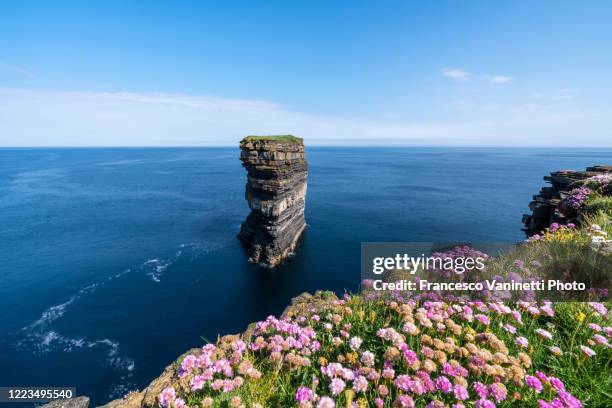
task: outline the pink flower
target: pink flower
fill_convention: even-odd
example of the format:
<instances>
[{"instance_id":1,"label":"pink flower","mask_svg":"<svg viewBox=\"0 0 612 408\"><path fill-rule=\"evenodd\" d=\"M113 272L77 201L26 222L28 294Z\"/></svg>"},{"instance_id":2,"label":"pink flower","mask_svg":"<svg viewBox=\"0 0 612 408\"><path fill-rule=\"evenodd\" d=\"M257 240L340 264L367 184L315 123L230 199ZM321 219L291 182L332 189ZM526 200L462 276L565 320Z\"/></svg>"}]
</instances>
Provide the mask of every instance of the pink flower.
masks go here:
<instances>
[{"instance_id":1,"label":"pink flower","mask_svg":"<svg viewBox=\"0 0 612 408\"><path fill-rule=\"evenodd\" d=\"M571 408L580 408L583 406L580 400L579 400L569 393L570 392L565 391L562 391L558 392L558 397L566 407Z\"/></svg>"},{"instance_id":2,"label":"pink flower","mask_svg":"<svg viewBox=\"0 0 612 408\"><path fill-rule=\"evenodd\" d=\"M539 314L539 310L538 308L534 306L529 306L527 310L530 314L534 316L538 316Z\"/></svg>"},{"instance_id":3,"label":"pink flower","mask_svg":"<svg viewBox=\"0 0 612 408\"><path fill-rule=\"evenodd\" d=\"M495 403L489 400L485 399L480 399L476 401L474 407L477 408L494 408L496 407Z\"/></svg>"},{"instance_id":4,"label":"pink flower","mask_svg":"<svg viewBox=\"0 0 612 408\"><path fill-rule=\"evenodd\" d=\"M397 406L402 407L412 408L416 406L413 400L410 396L406 395L400 395L396 400L396 402ZM394 406L396 406L395 403Z\"/></svg>"},{"instance_id":5,"label":"pink flower","mask_svg":"<svg viewBox=\"0 0 612 408\"><path fill-rule=\"evenodd\" d=\"M504 385L496 382L496 383L491 384L489 387L489 391L491 395L498 402L504 401L506 399L507 395L507 391Z\"/></svg>"},{"instance_id":6,"label":"pink flower","mask_svg":"<svg viewBox=\"0 0 612 408\"><path fill-rule=\"evenodd\" d=\"M445 394L447 394L451 392L453 388L452 384L448 378L444 376L439 376L435 381L436 388L441 391Z\"/></svg>"},{"instance_id":7,"label":"pink flower","mask_svg":"<svg viewBox=\"0 0 612 408\"><path fill-rule=\"evenodd\" d=\"M189 374L191 370L195 368L198 361L196 357L193 355L188 355L183 359L179 372L179 377L184 377Z\"/></svg>"},{"instance_id":8,"label":"pink flower","mask_svg":"<svg viewBox=\"0 0 612 408\"><path fill-rule=\"evenodd\" d=\"M555 377L549 377L549 381L553 389L558 392L563 391L565 391L565 388L563 382L559 379Z\"/></svg>"},{"instance_id":9,"label":"pink flower","mask_svg":"<svg viewBox=\"0 0 612 408\"><path fill-rule=\"evenodd\" d=\"M419 331L417 327L414 323L408 322L406 322L403 327L403 331L411 335L415 335L418 334Z\"/></svg>"},{"instance_id":10,"label":"pink flower","mask_svg":"<svg viewBox=\"0 0 612 408\"><path fill-rule=\"evenodd\" d=\"M241 353L245 351L246 350L246 346L245 342L241 340L238 340L233 343L232 344L232 349Z\"/></svg>"},{"instance_id":11,"label":"pink flower","mask_svg":"<svg viewBox=\"0 0 612 408\"><path fill-rule=\"evenodd\" d=\"M460 385L455 385L453 388L453 392L456 399L462 401L468 399L469 395L467 389L464 387Z\"/></svg>"},{"instance_id":12,"label":"pink flower","mask_svg":"<svg viewBox=\"0 0 612 408\"><path fill-rule=\"evenodd\" d=\"M353 371L349 369L343 369L341 377L342 376L345 380L352 381L355 377L355 375Z\"/></svg>"},{"instance_id":13,"label":"pink flower","mask_svg":"<svg viewBox=\"0 0 612 408\"><path fill-rule=\"evenodd\" d=\"M298 388L296 393L295 398L297 402L304 402L309 401L314 397L314 393L311 389L307 387L302 386Z\"/></svg>"},{"instance_id":14,"label":"pink flower","mask_svg":"<svg viewBox=\"0 0 612 408\"><path fill-rule=\"evenodd\" d=\"M541 328L534 331L541 337L545 339L549 339L549 341L553 337L551 333Z\"/></svg>"},{"instance_id":15,"label":"pink flower","mask_svg":"<svg viewBox=\"0 0 612 408\"><path fill-rule=\"evenodd\" d=\"M527 375L525 378L527 386L535 390L538 394L542 391L543 387L542 384L539 379L533 376Z\"/></svg>"},{"instance_id":16,"label":"pink flower","mask_svg":"<svg viewBox=\"0 0 612 408\"><path fill-rule=\"evenodd\" d=\"M487 386L480 382L476 382L472 385L477 394L481 399L485 399L488 395L488 391Z\"/></svg>"},{"instance_id":17,"label":"pink flower","mask_svg":"<svg viewBox=\"0 0 612 408\"><path fill-rule=\"evenodd\" d=\"M206 381L204 375L195 375L191 380L190 385L192 390L194 391L201 390L203 387Z\"/></svg>"},{"instance_id":18,"label":"pink flower","mask_svg":"<svg viewBox=\"0 0 612 408\"><path fill-rule=\"evenodd\" d=\"M549 304L545 305L540 308L543 313L547 316L549 317L553 317L554 315L554 311L553 309Z\"/></svg>"},{"instance_id":19,"label":"pink flower","mask_svg":"<svg viewBox=\"0 0 612 408\"><path fill-rule=\"evenodd\" d=\"M410 377L410 376L403 374L405 375L400 375L395 379L394 383L398 389L405 391L409 391L412 381Z\"/></svg>"},{"instance_id":20,"label":"pink flower","mask_svg":"<svg viewBox=\"0 0 612 408\"><path fill-rule=\"evenodd\" d=\"M425 357L432 358L434 357L434 352L430 347L424 346L421 349L421 355L422 353Z\"/></svg>"},{"instance_id":21,"label":"pink flower","mask_svg":"<svg viewBox=\"0 0 612 408\"><path fill-rule=\"evenodd\" d=\"M363 376L358 376L353 382L353 390L357 393L362 392L366 392L368 387L368 383L367 379Z\"/></svg>"},{"instance_id":22,"label":"pink flower","mask_svg":"<svg viewBox=\"0 0 612 408\"><path fill-rule=\"evenodd\" d=\"M327 367L322 368L323 373L330 377L336 377L342 375L344 369L343 368L341 364L337 363L331 363L327 365Z\"/></svg>"},{"instance_id":23,"label":"pink flower","mask_svg":"<svg viewBox=\"0 0 612 408\"><path fill-rule=\"evenodd\" d=\"M549 380L547 375L540 371L536 371L535 375L540 381L544 383L548 383Z\"/></svg>"},{"instance_id":24,"label":"pink flower","mask_svg":"<svg viewBox=\"0 0 612 408\"><path fill-rule=\"evenodd\" d=\"M595 323L590 323L588 326L590 329L598 332L602 330L601 326Z\"/></svg>"},{"instance_id":25,"label":"pink flower","mask_svg":"<svg viewBox=\"0 0 612 408\"><path fill-rule=\"evenodd\" d=\"M391 368L384 368L382 372L382 374L383 378L388 379L393 379L395 376L395 370Z\"/></svg>"},{"instance_id":26,"label":"pink flower","mask_svg":"<svg viewBox=\"0 0 612 408\"><path fill-rule=\"evenodd\" d=\"M601 345L606 345L608 344L608 340L603 336L599 334L595 334L594 336L593 334L593 340L597 343Z\"/></svg>"},{"instance_id":27,"label":"pink flower","mask_svg":"<svg viewBox=\"0 0 612 408\"><path fill-rule=\"evenodd\" d=\"M517 337L515 341L517 345L518 345L523 348L527 348L528 346L528 340L524 337Z\"/></svg>"},{"instance_id":28,"label":"pink flower","mask_svg":"<svg viewBox=\"0 0 612 408\"><path fill-rule=\"evenodd\" d=\"M418 361L418 357L416 353L408 348L408 347L405 343L400 346L400 347L405 360L408 365L412 365L414 364Z\"/></svg>"},{"instance_id":29,"label":"pink flower","mask_svg":"<svg viewBox=\"0 0 612 408\"><path fill-rule=\"evenodd\" d=\"M580 346L581 351L588 357L591 357L596 355L596 352L590 348L582 345L583 346Z\"/></svg>"},{"instance_id":30,"label":"pink flower","mask_svg":"<svg viewBox=\"0 0 612 408\"><path fill-rule=\"evenodd\" d=\"M223 381L223 392L228 393L234 390L235 386L234 382L231 380L227 380Z\"/></svg>"},{"instance_id":31,"label":"pink flower","mask_svg":"<svg viewBox=\"0 0 612 408\"><path fill-rule=\"evenodd\" d=\"M375 362L375 356L372 352L368 351L364 351L361 357L361 362L365 365L369 367L373 366Z\"/></svg>"},{"instance_id":32,"label":"pink flower","mask_svg":"<svg viewBox=\"0 0 612 408\"><path fill-rule=\"evenodd\" d=\"M519 323L522 323L522 317L519 311L513 310L511 313L512 317Z\"/></svg>"},{"instance_id":33,"label":"pink flower","mask_svg":"<svg viewBox=\"0 0 612 408\"><path fill-rule=\"evenodd\" d=\"M590 302L589 305L593 310L602 316L605 317L607 313L607 310L604 304L597 302Z\"/></svg>"},{"instance_id":34,"label":"pink flower","mask_svg":"<svg viewBox=\"0 0 612 408\"><path fill-rule=\"evenodd\" d=\"M349 346L351 349L351 350L355 351L360 348L361 345L363 341L361 338L357 337L352 337L349 341Z\"/></svg>"},{"instance_id":35,"label":"pink flower","mask_svg":"<svg viewBox=\"0 0 612 408\"><path fill-rule=\"evenodd\" d=\"M212 389L217 391L221 389L224 385L224 381L220 379L216 379L212 382L211 387Z\"/></svg>"},{"instance_id":36,"label":"pink flower","mask_svg":"<svg viewBox=\"0 0 612 408\"><path fill-rule=\"evenodd\" d=\"M317 405L317 408L335 408L335 403L333 399L329 397L325 396L326 397L322 397Z\"/></svg>"},{"instance_id":37,"label":"pink flower","mask_svg":"<svg viewBox=\"0 0 612 408\"><path fill-rule=\"evenodd\" d=\"M158 398L160 406L164 407L168 407L175 401L176 397L176 393L175 389L171 387L168 387L163 389Z\"/></svg>"},{"instance_id":38,"label":"pink flower","mask_svg":"<svg viewBox=\"0 0 612 408\"><path fill-rule=\"evenodd\" d=\"M478 314L474 316L480 323L487 326L490 324L490 320L488 316L482 314Z\"/></svg>"},{"instance_id":39,"label":"pink flower","mask_svg":"<svg viewBox=\"0 0 612 408\"><path fill-rule=\"evenodd\" d=\"M334 378L331 382L329 387L330 391L333 395L338 395L344 390L346 385L344 381L342 379L338 378Z\"/></svg>"}]
</instances>

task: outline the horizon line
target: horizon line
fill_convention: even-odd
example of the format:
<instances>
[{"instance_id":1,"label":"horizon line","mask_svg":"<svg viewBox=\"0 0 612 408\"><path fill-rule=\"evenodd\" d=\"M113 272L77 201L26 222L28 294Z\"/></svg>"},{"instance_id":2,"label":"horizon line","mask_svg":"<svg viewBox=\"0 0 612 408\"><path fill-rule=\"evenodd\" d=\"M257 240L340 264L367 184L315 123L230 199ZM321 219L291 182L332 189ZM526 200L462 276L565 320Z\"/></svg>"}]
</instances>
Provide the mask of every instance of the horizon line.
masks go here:
<instances>
[{"instance_id":1,"label":"horizon line","mask_svg":"<svg viewBox=\"0 0 612 408\"><path fill-rule=\"evenodd\" d=\"M511 149L548 149L552 150L565 149L597 149L612 150L612 146L578 146L572 145L551 147L547 145L538 145L534 146L524 145L425 145L391 145L387 144L373 145L352 145L348 144L336 145L328 145L315 144L304 146L309 147L342 148L344 147L353 148L477 148L481 149L488 148ZM150 148L154 149L175 148L191 149L196 148L240 148L238 143L235 145L165 145L161 146L157 145L94 145L90 146L84 145L56 145L4 146L0 145L0 149L6 150L11 149L121 149Z\"/></svg>"}]
</instances>

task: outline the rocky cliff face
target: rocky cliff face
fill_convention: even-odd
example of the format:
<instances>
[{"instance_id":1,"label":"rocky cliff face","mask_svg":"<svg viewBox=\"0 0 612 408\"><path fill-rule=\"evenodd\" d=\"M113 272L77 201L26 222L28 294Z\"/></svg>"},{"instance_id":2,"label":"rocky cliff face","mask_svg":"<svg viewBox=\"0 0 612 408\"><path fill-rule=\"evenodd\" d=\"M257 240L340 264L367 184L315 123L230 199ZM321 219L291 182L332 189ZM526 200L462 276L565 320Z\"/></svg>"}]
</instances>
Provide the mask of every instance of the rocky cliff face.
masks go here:
<instances>
[{"instance_id":1,"label":"rocky cliff face","mask_svg":"<svg viewBox=\"0 0 612 408\"><path fill-rule=\"evenodd\" d=\"M305 228L304 210L307 185L307 163L305 158L303 140L292 136L273 136L271 137L248 137L242 140L240 144L242 162L247 171L246 198L251 211L241 228L238 238L245 244L249 252L249 260L265 267L275 267L293 252Z\"/></svg>"},{"instance_id":2,"label":"rocky cliff face","mask_svg":"<svg viewBox=\"0 0 612 408\"><path fill-rule=\"evenodd\" d=\"M580 186L582 181L594 175L605 173L612 173L612 166L595 166L586 168L586 171L579 171L565 170L553 172L549 176L545 176L544 180L550 183L552 186L543 187L538 195L535 195L529 205L529 207L532 213L523 215L524 230L528 236L539 233L547 228L553 223L567 224L568 223L579 223L580 221L575 213L565 210L562 205L563 199L568 196L573 189Z\"/></svg>"}]
</instances>

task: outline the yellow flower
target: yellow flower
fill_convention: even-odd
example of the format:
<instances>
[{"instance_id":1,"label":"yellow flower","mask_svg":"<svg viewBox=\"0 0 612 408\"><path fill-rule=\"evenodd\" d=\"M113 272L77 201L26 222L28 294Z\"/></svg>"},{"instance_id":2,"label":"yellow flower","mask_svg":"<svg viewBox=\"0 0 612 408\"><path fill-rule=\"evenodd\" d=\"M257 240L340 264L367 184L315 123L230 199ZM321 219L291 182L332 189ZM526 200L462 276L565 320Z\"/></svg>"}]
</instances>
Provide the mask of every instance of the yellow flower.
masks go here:
<instances>
[{"instance_id":1,"label":"yellow flower","mask_svg":"<svg viewBox=\"0 0 612 408\"><path fill-rule=\"evenodd\" d=\"M324 357L320 357L319 360L319 364L322 366L326 366L328 364L328 360Z\"/></svg>"},{"instance_id":2,"label":"yellow flower","mask_svg":"<svg viewBox=\"0 0 612 408\"><path fill-rule=\"evenodd\" d=\"M581 312L579 312L576 316L576 320L580 323L581 323L585 320L586 316L585 313Z\"/></svg>"},{"instance_id":3,"label":"yellow flower","mask_svg":"<svg viewBox=\"0 0 612 408\"><path fill-rule=\"evenodd\" d=\"M351 390L349 389L345 391L346 401L346 406L347 408L351 408L353 397L354 399L354 392Z\"/></svg>"},{"instance_id":4,"label":"yellow flower","mask_svg":"<svg viewBox=\"0 0 612 408\"><path fill-rule=\"evenodd\" d=\"M377 314L375 311L371 311L370 314L370 320L372 323L376 320Z\"/></svg>"}]
</instances>

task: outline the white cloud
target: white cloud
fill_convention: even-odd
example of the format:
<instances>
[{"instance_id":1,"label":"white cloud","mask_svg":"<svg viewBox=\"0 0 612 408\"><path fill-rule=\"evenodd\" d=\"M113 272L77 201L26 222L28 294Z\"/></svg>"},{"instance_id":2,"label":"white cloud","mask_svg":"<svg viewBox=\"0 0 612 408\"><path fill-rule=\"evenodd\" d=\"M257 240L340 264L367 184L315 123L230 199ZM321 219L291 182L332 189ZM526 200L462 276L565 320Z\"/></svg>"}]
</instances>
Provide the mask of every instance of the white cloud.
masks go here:
<instances>
[{"instance_id":1,"label":"white cloud","mask_svg":"<svg viewBox=\"0 0 612 408\"><path fill-rule=\"evenodd\" d=\"M498 76L494 76L489 79L489 82L494 83L506 83L512 81L512 78L507 76L497 75Z\"/></svg>"},{"instance_id":2,"label":"white cloud","mask_svg":"<svg viewBox=\"0 0 612 408\"><path fill-rule=\"evenodd\" d=\"M486 81L492 83L507 83L512 81L512 77L507 76L503 75L486 75L472 74L469 72L454 68L444 68L441 72L444 76L452 79L464 81L469 79L473 79L477 81Z\"/></svg>"},{"instance_id":3,"label":"white cloud","mask_svg":"<svg viewBox=\"0 0 612 408\"><path fill-rule=\"evenodd\" d=\"M525 146L536 145L575 146L580 135L579 145L602 147L611 145L612 139L608 132L609 115L591 115L587 113L546 109L512 109L501 106L495 111L487 112L471 109L463 112L466 116L457 121L448 119L448 111L437 112L437 118L429 122L413 122L406 120L376 120L318 115L288 110L277 104L263 101L155 93L115 93L0 89L0 146L235 146L242 137L249 134L296 134L305 138L310 146L321 145L467 145L495 146L504 145Z\"/></svg>"},{"instance_id":4,"label":"white cloud","mask_svg":"<svg viewBox=\"0 0 612 408\"><path fill-rule=\"evenodd\" d=\"M470 78L470 73L462 70L449 68L446 68L442 70L442 74L447 77L459 80L466 80Z\"/></svg>"}]
</instances>

